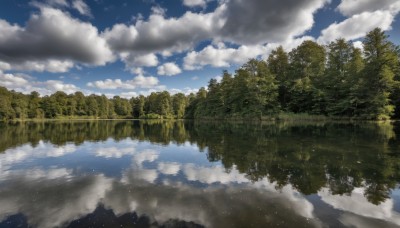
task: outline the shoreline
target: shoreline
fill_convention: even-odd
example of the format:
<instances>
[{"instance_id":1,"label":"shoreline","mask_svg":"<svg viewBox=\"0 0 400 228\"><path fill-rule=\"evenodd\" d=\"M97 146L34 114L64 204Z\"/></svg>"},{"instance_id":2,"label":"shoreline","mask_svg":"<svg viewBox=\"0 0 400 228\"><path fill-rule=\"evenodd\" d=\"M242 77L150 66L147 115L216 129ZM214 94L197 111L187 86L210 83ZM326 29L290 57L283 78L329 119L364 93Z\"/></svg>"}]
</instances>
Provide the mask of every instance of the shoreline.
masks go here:
<instances>
[{"instance_id":1,"label":"shoreline","mask_svg":"<svg viewBox=\"0 0 400 228\"><path fill-rule=\"evenodd\" d=\"M354 122L363 123L361 122L380 123L388 123L398 122L398 119L380 120L374 120L358 118L349 118L327 117L316 117L316 118L312 116L304 118L304 116L291 116L293 117L283 118L276 117L274 118L270 117L254 118L240 118L236 117L232 118L193 118L195 119L187 118L161 118L157 119L141 118L54 118L32 119L27 118L25 119L1 120L0 119L0 123L19 122L44 122L67 121L135 121L139 120L144 121L192 121L211 122L215 121L230 122L286 122L347 122L349 123Z\"/></svg>"}]
</instances>

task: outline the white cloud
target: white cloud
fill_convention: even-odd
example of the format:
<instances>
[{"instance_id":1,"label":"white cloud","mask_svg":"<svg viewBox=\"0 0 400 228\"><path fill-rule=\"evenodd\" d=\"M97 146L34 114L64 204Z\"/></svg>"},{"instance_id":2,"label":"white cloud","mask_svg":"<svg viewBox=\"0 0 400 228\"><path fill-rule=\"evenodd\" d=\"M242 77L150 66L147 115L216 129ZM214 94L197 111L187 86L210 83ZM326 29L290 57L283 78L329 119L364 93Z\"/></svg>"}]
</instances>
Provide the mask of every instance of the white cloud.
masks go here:
<instances>
[{"instance_id":1,"label":"white cloud","mask_svg":"<svg viewBox=\"0 0 400 228\"><path fill-rule=\"evenodd\" d=\"M130 71L132 74L140 75L144 75L145 73L145 72L142 67L133 67L135 68L131 68Z\"/></svg>"},{"instance_id":2,"label":"white cloud","mask_svg":"<svg viewBox=\"0 0 400 228\"><path fill-rule=\"evenodd\" d=\"M53 157L61 157L67 154L74 153L76 150L76 146L72 144L68 144L64 146L60 146L48 145L43 142L44 141L39 141L38 145L34 147L30 145L24 145L17 148L8 149L1 155L0 164L0 174L4 173L13 165L21 162L27 159ZM4 176L0 176L0 177L4 178Z\"/></svg>"},{"instance_id":3,"label":"white cloud","mask_svg":"<svg viewBox=\"0 0 400 228\"><path fill-rule=\"evenodd\" d=\"M68 94L73 93L80 90L80 88L72 84L67 84L62 81L58 80L37 81L36 79L28 75L22 74L18 74L2 73L0 70L0 86L3 86L9 89L12 89L16 91L21 93L28 94L35 91L42 95L49 95L57 91L62 91Z\"/></svg>"},{"instance_id":4,"label":"white cloud","mask_svg":"<svg viewBox=\"0 0 400 228\"><path fill-rule=\"evenodd\" d=\"M162 15L158 14L151 14L148 21L139 20L133 25L128 26L123 24L116 24L111 29L107 29L103 34L103 35L113 49L119 51L126 51L135 52L139 54L168 51L183 51L191 47L198 42L204 39L210 38L219 26L215 23L215 13L203 14L198 14L190 12L186 12L181 18L166 18Z\"/></svg>"},{"instance_id":5,"label":"white cloud","mask_svg":"<svg viewBox=\"0 0 400 228\"><path fill-rule=\"evenodd\" d=\"M159 172L164 174L167 175L176 175L180 170L180 164L175 162L159 162L158 164L158 168L157 168Z\"/></svg>"},{"instance_id":6,"label":"white cloud","mask_svg":"<svg viewBox=\"0 0 400 228\"><path fill-rule=\"evenodd\" d=\"M72 170L64 168L53 168L46 170L35 168L33 169L25 170L12 170L2 171L0 175L0 179L1 181L10 180L14 180L20 178L27 179L30 181L37 181L43 179L47 180L62 179L66 180L66 181L72 178Z\"/></svg>"},{"instance_id":7,"label":"white cloud","mask_svg":"<svg viewBox=\"0 0 400 228\"><path fill-rule=\"evenodd\" d=\"M25 28L18 25L13 25L4 20L0 20L0 61L5 62L10 64L11 68L26 70L58 72L64 72L72 67L73 62L79 62L91 65L103 65L115 59L105 40L99 36L97 28L90 24L80 21L57 9L41 6L39 14L32 14Z\"/></svg>"},{"instance_id":8,"label":"white cloud","mask_svg":"<svg viewBox=\"0 0 400 228\"><path fill-rule=\"evenodd\" d=\"M188 53L184 59L184 69L189 70L200 69L204 66L210 65L216 67L229 67L232 63L237 64L241 64L245 62L251 58L255 58L260 55L264 54L268 52L268 47L260 45L252 46L241 46L237 49L233 48L221 48L210 45L198 52L194 51Z\"/></svg>"},{"instance_id":9,"label":"white cloud","mask_svg":"<svg viewBox=\"0 0 400 228\"><path fill-rule=\"evenodd\" d=\"M134 155L133 159L134 163L140 166L141 166L143 162L147 161L148 162L152 162L159 158L159 152L156 151L151 149L147 149L143 151Z\"/></svg>"},{"instance_id":10,"label":"white cloud","mask_svg":"<svg viewBox=\"0 0 400 228\"><path fill-rule=\"evenodd\" d=\"M209 0L183 0L183 4L188 7L195 7L199 6L204 8Z\"/></svg>"},{"instance_id":11,"label":"white cloud","mask_svg":"<svg viewBox=\"0 0 400 228\"><path fill-rule=\"evenodd\" d=\"M74 64L72 61L68 60L62 60L64 61L50 59L50 60L35 61L35 60L31 61L15 62L8 63L0 61L0 70L10 70L27 71L31 71L44 72L45 71L53 73L61 73L68 72L73 66L74 68Z\"/></svg>"},{"instance_id":12,"label":"white cloud","mask_svg":"<svg viewBox=\"0 0 400 228\"><path fill-rule=\"evenodd\" d=\"M400 11L400 1L396 0L342 0L338 7L337 8L343 15L347 16L351 16L362 13L367 11L369 12L373 12L379 10L389 11L393 14L395 14Z\"/></svg>"},{"instance_id":13,"label":"white cloud","mask_svg":"<svg viewBox=\"0 0 400 228\"><path fill-rule=\"evenodd\" d=\"M137 97L138 95L138 93L133 91L129 92L123 92L118 95L123 98L129 99L133 97Z\"/></svg>"},{"instance_id":14,"label":"white cloud","mask_svg":"<svg viewBox=\"0 0 400 228\"><path fill-rule=\"evenodd\" d=\"M124 148L110 147L107 147L103 148L97 148L95 152L96 156L108 158L120 158L123 156L129 155L133 155L135 152L135 148L131 147Z\"/></svg>"},{"instance_id":15,"label":"white cloud","mask_svg":"<svg viewBox=\"0 0 400 228\"><path fill-rule=\"evenodd\" d=\"M67 60L61 60L63 61L58 60L54 60L50 59L51 60L37 61L26 61L20 64L12 64L12 69L16 70L27 71L33 71L42 72L47 71L53 73L61 73L68 72L74 65L73 61Z\"/></svg>"},{"instance_id":16,"label":"white cloud","mask_svg":"<svg viewBox=\"0 0 400 228\"><path fill-rule=\"evenodd\" d=\"M48 80L43 83L45 86L46 84L46 88L54 92L58 91L62 91L68 94L73 93L80 90L79 89L77 86L76 86L72 84L64 84L64 82L57 80Z\"/></svg>"},{"instance_id":17,"label":"white cloud","mask_svg":"<svg viewBox=\"0 0 400 228\"><path fill-rule=\"evenodd\" d=\"M157 5L152 7L151 8L152 14L154 14L164 16L166 13L167 9L163 8L159 5Z\"/></svg>"},{"instance_id":18,"label":"white cloud","mask_svg":"<svg viewBox=\"0 0 400 228\"><path fill-rule=\"evenodd\" d=\"M123 62L125 63L126 67L132 71L136 71L134 70L141 67L153 67L158 65L158 57L153 53L145 54L141 55L137 55L132 53L123 53L120 55Z\"/></svg>"},{"instance_id":19,"label":"white cloud","mask_svg":"<svg viewBox=\"0 0 400 228\"><path fill-rule=\"evenodd\" d=\"M3 86L10 89L14 89L25 86L29 84L29 82L26 77L22 76L24 75L17 76L19 75L9 74L8 73L4 74L5 73L0 72L0 86Z\"/></svg>"},{"instance_id":20,"label":"white cloud","mask_svg":"<svg viewBox=\"0 0 400 228\"><path fill-rule=\"evenodd\" d=\"M217 183L227 184L232 183L246 183L251 182L235 168L232 169L230 173L226 173L224 168L219 166L211 167L199 167L192 164L188 164L183 167L183 172L186 176L187 180L192 181L198 181L202 183L210 184Z\"/></svg>"},{"instance_id":21,"label":"white cloud","mask_svg":"<svg viewBox=\"0 0 400 228\"><path fill-rule=\"evenodd\" d=\"M391 25L394 19L394 17L390 12L386 11L376 11L372 12L366 12L359 14L353 16L339 23L335 23L331 24L327 29L322 30L321 35L318 39L319 42L324 43L328 43L338 38L343 38L347 40L351 40L359 38L365 36L367 32L372 30L377 27L379 27L383 30L387 30L391 29Z\"/></svg>"},{"instance_id":22,"label":"white cloud","mask_svg":"<svg viewBox=\"0 0 400 228\"><path fill-rule=\"evenodd\" d=\"M82 0L74 0L72 3L72 7L77 10L80 14L87 16L92 17L92 14L89 6Z\"/></svg>"},{"instance_id":23,"label":"white cloud","mask_svg":"<svg viewBox=\"0 0 400 228\"><path fill-rule=\"evenodd\" d=\"M42 182L30 182L20 178L13 180L11 189L7 189L3 188L0 193L2 197L0 197L0 221L11 215L21 213L28 217L28 223L33 226L46 228L57 227L70 223L71 221L91 213L97 208L100 201L105 198L107 192L112 189L112 180L101 175L86 176L77 178L66 182L65 178L61 170L46 170L45 172L49 171L48 175L53 175L57 179L46 180ZM45 191L37 191L35 195L36 199L41 199L32 204L29 199L33 196L30 194L25 194L25 190L33 191L40 188ZM61 182L64 184L62 188L59 188ZM57 194L47 194L50 192L57 192ZM39 171L38 175L43 175ZM62 175L57 178L56 175ZM10 197L5 197L7 195Z\"/></svg>"},{"instance_id":24,"label":"white cloud","mask_svg":"<svg viewBox=\"0 0 400 228\"><path fill-rule=\"evenodd\" d=\"M171 76L176 75L181 73L182 71L176 64L172 62L169 62L162 65L157 68L158 71L157 72L158 75L164 75Z\"/></svg>"},{"instance_id":25,"label":"white cloud","mask_svg":"<svg viewBox=\"0 0 400 228\"><path fill-rule=\"evenodd\" d=\"M343 195L332 195L328 189L323 189L318 192L318 194L324 202L336 208L341 210L346 211L359 215L376 219L380 219L392 222L400 226L400 214L393 211L394 203L392 199L387 200L378 205L375 205L369 202L364 195L365 189L363 188L356 188L352 191L351 196Z\"/></svg>"},{"instance_id":26,"label":"white cloud","mask_svg":"<svg viewBox=\"0 0 400 228\"><path fill-rule=\"evenodd\" d=\"M355 41L354 43L353 41L353 46L356 48L358 48L362 50L363 50L363 45L362 41Z\"/></svg>"},{"instance_id":27,"label":"white cloud","mask_svg":"<svg viewBox=\"0 0 400 228\"><path fill-rule=\"evenodd\" d=\"M131 80L123 81L120 79L109 79L92 82L87 83L87 86L91 87L95 87L101 89L119 89L117 88L126 89L134 89L138 87L143 88L152 88L157 86L159 82L159 80L155 77L150 76L146 77L142 75L138 75Z\"/></svg>"},{"instance_id":28,"label":"white cloud","mask_svg":"<svg viewBox=\"0 0 400 228\"><path fill-rule=\"evenodd\" d=\"M279 3L269 0L252 0L248 1L234 0L222 2L213 12L207 13L196 13L188 11L182 16L178 18L167 18L161 13L152 13L147 21L141 19L132 25L117 24L103 32L102 35L108 42L113 49L120 52L131 52L134 56L143 55L150 53L161 53L181 52L192 48L200 41L210 39L210 40L231 41L241 44L245 44L249 46L257 44L264 44L268 42L280 42L301 35L306 31L311 28L314 22L313 15L316 11L325 5L330 0L287 0ZM203 4L204 0L200 1L188 1L185 3L194 5Z\"/></svg>"}]
</instances>

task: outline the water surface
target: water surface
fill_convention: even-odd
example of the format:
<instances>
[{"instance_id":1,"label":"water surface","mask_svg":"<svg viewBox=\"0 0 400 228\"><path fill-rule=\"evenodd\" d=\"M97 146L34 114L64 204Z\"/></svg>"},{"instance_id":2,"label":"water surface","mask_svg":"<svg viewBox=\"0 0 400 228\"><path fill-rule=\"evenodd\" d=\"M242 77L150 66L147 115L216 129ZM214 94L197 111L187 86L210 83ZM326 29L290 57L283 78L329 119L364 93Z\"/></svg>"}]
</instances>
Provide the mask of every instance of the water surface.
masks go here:
<instances>
[{"instance_id":1,"label":"water surface","mask_svg":"<svg viewBox=\"0 0 400 228\"><path fill-rule=\"evenodd\" d=\"M400 126L396 124L356 123L226 123L179 121L50 121L42 122L0 123L0 227L226 227L400 227L400 140L395 136L400 134Z\"/></svg>"}]
</instances>

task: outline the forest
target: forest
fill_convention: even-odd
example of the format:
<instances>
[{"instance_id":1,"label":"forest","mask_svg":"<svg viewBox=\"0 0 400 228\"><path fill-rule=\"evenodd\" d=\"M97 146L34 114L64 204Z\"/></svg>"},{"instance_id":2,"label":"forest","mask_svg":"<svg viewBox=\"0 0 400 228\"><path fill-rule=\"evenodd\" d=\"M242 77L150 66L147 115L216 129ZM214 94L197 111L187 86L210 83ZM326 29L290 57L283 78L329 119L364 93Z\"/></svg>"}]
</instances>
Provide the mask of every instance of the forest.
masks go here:
<instances>
[{"instance_id":1,"label":"forest","mask_svg":"<svg viewBox=\"0 0 400 228\"><path fill-rule=\"evenodd\" d=\"M389 40L387 34L377 27L365 36L362 49L355 48L353 44L343 39L339 39L327 45L322 45L310 40L304 42L289 52L280 47L273 50L266 60L251 59L232 74L223 70L222 80L210 79L207 88L202 87L196 94L185 95L181 93L171 95L168 91L154 92L147 96L142 95L128 99L117 96L109 98L104 95L84 95L81 91L70 95L60 90L49 96L42 96L36 92L25 94L0 87L0 120L58 118L94 118L106 119L129 118L167 119L189 119L216 118L220 119L243 118L258 119L278 117L281 113L318 115L336 118L343 118L377 120L395 119L400 117L400 47Z\"/></svg>"}]
</instances>

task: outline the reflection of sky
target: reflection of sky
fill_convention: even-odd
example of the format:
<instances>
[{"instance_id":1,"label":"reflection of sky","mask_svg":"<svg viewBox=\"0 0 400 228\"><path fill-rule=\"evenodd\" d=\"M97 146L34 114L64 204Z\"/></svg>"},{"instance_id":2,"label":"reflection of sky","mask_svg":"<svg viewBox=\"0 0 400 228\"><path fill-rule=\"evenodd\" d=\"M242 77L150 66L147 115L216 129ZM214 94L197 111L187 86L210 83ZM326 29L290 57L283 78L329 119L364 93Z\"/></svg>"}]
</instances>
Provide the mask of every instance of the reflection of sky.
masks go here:
<instances>
[{"instance_id":1,"label":"reflection of sky","mask_svg":"<svg viewBox=\"0 0 400 228\"><path fill-rule=\"evenodd\" d=\"M356 189L351 196L331 196L325 188L318 193L319 204L305 197L288 185L279 190L266 178L253 183L234 167L228 173L220 162L209 163L204 152L200 153L196 145L186 143L181 145L171 144L167 147L128 139L117 141L110 139L103 142L86 142L78 146L71 144L56 146L42 142L36 147L26 145L6 150L0 157L0 221L11 215L22 213L27 217L29 224L41 227L61 226L92 212L101 204L110 209L118 216L134 211L139 214L147 215L151 220L163 222L173 219L189 221L213 227L230 227L234 224L238 226L250 221L256 224L285 225L280 223L284 221L316 227L322 226L327 221L318 217L316 212L322 204L334 211L342 211L338 222L344 225L381 224L365 222L374 219L386 220L400 225L399 214L393 211L398 197L389 200L377 206L369 203L362 194L362 189Z\"/></svg>"}]
</instances>

